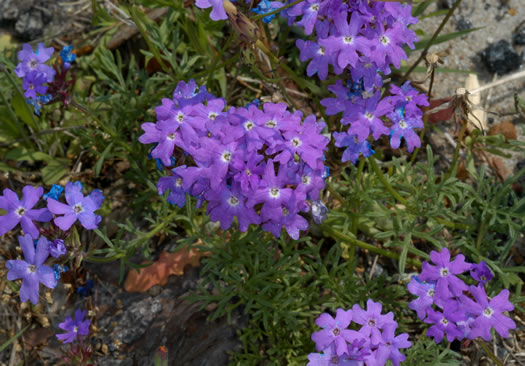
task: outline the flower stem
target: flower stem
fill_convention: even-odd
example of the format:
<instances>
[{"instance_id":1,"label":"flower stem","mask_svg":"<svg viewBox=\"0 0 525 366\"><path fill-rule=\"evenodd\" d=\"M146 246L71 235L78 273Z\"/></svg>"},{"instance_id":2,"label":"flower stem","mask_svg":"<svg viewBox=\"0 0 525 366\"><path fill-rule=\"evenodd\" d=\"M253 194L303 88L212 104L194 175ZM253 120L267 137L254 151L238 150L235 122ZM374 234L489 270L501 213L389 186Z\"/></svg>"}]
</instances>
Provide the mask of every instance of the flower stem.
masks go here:
<instances>
[{"instance_id":1,"label":"flower stem","mask_svg":"<svg viewBox=\"0 0 525 366\"><path fill-rule=\"evenodd\" d=\"M486 343L482 340L478 338L476 341L487 354L489 358L493 361L499 366L504 366L503 362L492 352Z\"/></svg>"},{"instance_id":2,"label":"flower stem","mask_svg":"<svg viewBox=\"0 0 525 366\"><path fill-rule=\"evenodd\" d=\"M455 151L454 153L452 162L449 170L446 174L444 179L446 180L451 177L452 173L456 171L459 155L459 153L461 148L461 144L462 140L467 128L467 125L466 120L459 132L458 138Z\"/></svg>"},{"instance_id":3,"label":"flower stem","mask_svg":"<svg viewBox=\"0 0 525 366\"><path fill-rule=\"evenodd\" d=\"M368 158L369 165L376 174L379 179L383 185L391 194L398 202L406 206L408 205L408 201L404 198L396 191L393 188L387 180L385 176L380 169L375 160L375 156L372 156Z\"/></svg>"},{"instance_id":4,"label":"flower stem","mask_svg":"<svg viewBox=\"0 0 525 366\"><path fill-rule=\"evenodd\" d=\"M331 237L342 241L347 242L353 246L356 245L361 248L392 259L399 260L399 254L390 251L382 248L379 248L375 246L361 241L357 239L351 237L333 229L328 227L322 227L323 232ZM414 266L421 267L421 262L415 259L407 258L406 263Z\"/></svg>"},{"instance_id":5,"label":"flower stem","mask_svg":"<svg viewBox=\"0 0 525 366\"><path fill-rule=\"evenodd\" d=\"M443 20L438 28L434 33L430 40L423 51L420 55L418 59L414 62L410 68L403 77L404 80L407 80L409 76L412 72L424 58L428 52L429 49L442 30L462 1L463 0L457 0L454 5L449 11L446 16Z\"/></svg>"}]
</instances>

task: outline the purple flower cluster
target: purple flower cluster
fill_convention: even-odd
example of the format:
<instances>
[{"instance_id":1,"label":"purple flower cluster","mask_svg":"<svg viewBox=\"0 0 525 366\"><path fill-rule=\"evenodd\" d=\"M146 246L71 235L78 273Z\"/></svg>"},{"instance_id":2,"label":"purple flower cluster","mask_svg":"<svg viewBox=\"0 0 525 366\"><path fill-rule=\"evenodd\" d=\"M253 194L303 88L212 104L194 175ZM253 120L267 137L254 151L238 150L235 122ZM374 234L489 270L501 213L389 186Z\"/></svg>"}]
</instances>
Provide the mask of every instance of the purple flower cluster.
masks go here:
<instances>
[{"instance_id":1,"label":"purple flower cluster","mask_svg":"<svg viewBox=\"0 0 525 366\"><path fill-rule=\"evenodd\" d=\"M324 186L323 176L325 169L323 162L323 153L329 140L319 132L326 126L311 115L303 119L301 111L289 112L285 104L265 103L260 110L255 103L243 107L225 109L226 101L209 94L203 85L199 90L194 80L187 83L180 81L171 99L163 99L161 105L156 107L157 123L147 122L141 125L144 133L138 140L145 144L152 143L157 144L150 154L167 166L171 166L176 149L186 154L185 161L194 160L191 166L181 165L171 170L171 176L160 178L157 186L160 194L169 191L168 201L181 207L185 204L185 193L199 198L199 205L204 201L208 201L207 212L212 221L219 221L222 229L228 229L236 216L241 230L246 231L250 224L262 225L263 229L279 237L283 226L292 238L297 239L300 231L307 229L308 223L300 213L309 211L311 203L306 200L318 200L320 192Z\"/></svg>"},{"instance_id":2,"label":"purple flower cluster","mask_svg":"<svg viewBox=\"0 0 525 366\"><path fill-rule=\"evenodd\" d=\"M396 336L395 331L398 325L394 320L393 313L381 314L382 305L369 299L366 311L356 304L349 310L337 309L335 320L329 313L323 313L314 322L323 329L312 334L312 339L316 345L316 350L322 353L312 353L308 355L308 366L327 366L332 365L355 366L384 366L389 359L397 366L406 358L398 349L411 347L411 343L408 339L408 334L404 333ZM353 322L360 326L358 331L347 328Z\"/></svg>"},{"instance_id":3,"label":"purple flower cluster","mask_svg":"<svg viewBox=\"0 0 525 366\"><path fill-rule=\"evenodd\" d=\"M483 285L494 276L485 263L473 264L467 263L463 255L458 255L451 261L449 249L445 248L440 252L432 251L430 255L433 265L427 262L423 263L422 273L418 277L413 277L408 286L409 292L419 297L409 303L409 308L417 312L417 316L426 323L433 325L427 330L427 336L433 337L436 343L440 343L444 336L451 342L455 339L461 340L481 337L487 341L491 339L492 326L501 337L508 337L509 329L515 329L516 325L513 320L506 316L503 312L513 310L514 306L508 300L509 290L503 290L492 299L488 298ZM469 286L458 276L468 271L477 284Z\"/></svg>"},{"instance_id":4,"label":"purple flower cluster","mask_svg":"<svg viewBox=\"0 0 525 366\"><path fill-rule=\"evenodd\" d=\"M62 270L53 269L49 266L44 264L50 255L55 258L59 258L68 252L64 240L70 234L60 233L54 226L50 230L40 227L40 223L53 221L56 227L67 232L78 218L84 229L96 229L102 218L94 213L101 205L103 198L101 191L95 190L85 197L81 193L83 185L79 182L66 184L65 193L67 204L60 203L58 200L63 189L61 186L56 185L43 197L47 202L47 207L35 209L44 192L43 187L24 186L21 201L16 193L6 188L0 198L0 209L8 212L0 217L0 236L13 229L20 223L25 235L18 238L25 260L8 260L5 265L8 270L7 279L11 281L22 279L19 295L22 302L29 300L34 304L38 303L39 293L39 282L49 288L54 288ZM54 235L56 239L51 242L44 236Z\"/></svg>"},{"instance_id":5,"label":"purple flower cluster","mask_svg":"<svg viewBox=\"0 0 525 366\"><path fill-rule=\"evenodd\" d=\"M66 81L66 74L71 64L75 59L77 55L71 54L72 46L67 46L59 53L62 60L62 66L55 65L55 68L45 64L52 57L54 50L52 47L46 48L43 43L39 43L35 52L30 44L24 44L22 50L18 52L19 63L15 69L15 73L18 77L23 79L24 96L27 98L27 102L34 107L35 114L39 115L43 105L50 102L58 97L66 103L68 89L72 87L73 81Z\"/></svg>"}]
</instances>

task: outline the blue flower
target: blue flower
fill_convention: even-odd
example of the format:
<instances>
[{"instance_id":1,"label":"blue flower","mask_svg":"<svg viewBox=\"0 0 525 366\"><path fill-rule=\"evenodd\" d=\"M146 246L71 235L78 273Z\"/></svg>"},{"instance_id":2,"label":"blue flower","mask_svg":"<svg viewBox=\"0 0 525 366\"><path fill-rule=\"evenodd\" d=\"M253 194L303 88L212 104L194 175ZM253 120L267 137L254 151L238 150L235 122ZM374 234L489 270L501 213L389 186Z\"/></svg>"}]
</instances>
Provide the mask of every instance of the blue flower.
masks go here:
<instances>
[{"instance_id":1,"label":"blue flower","mask_svg":"<svg viewBox=\"0 0 525 366\"><path fill-rule=\"evenodd\" d=\"M62 193L64 189L61 185L53 184L53 185L49 192L43 195L44 200L48 201L47 200L48 198L52 198L53 199L58 200Z\"/></svg>"}]
</instances>

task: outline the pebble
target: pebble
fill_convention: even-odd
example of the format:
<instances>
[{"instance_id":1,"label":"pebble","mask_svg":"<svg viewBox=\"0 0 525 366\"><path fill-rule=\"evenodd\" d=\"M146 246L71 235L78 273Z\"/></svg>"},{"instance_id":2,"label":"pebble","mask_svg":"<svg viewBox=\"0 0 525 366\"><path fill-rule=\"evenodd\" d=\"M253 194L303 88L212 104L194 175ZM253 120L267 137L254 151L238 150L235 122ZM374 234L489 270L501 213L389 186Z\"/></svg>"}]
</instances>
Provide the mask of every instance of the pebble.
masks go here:
<instances>
[{"instance_id":1,"label":"pebble","mask_svg":"<svg viewBox=\"0 0 525 366\"><path fill-rule=\"evenodd\" d=\"M453 7L455 5L456 1L457 0L439 0L438 6L442 9L449 9Z\"/></svg>"},{"instance_id":2,"label":"pebble","mask_svg":"<svg viewBox=\"0 0 525 366\"><path fill-rule=\"evenodd\" d=\"M522 46L525 45L525 23L524 21L518 29L517 29L513 35L513 44L516 45Z\"/></svg>"},{"instance_id":3,"label":"pebble","mask_svg":"<svg viewBox=\"0 0 525 366\"><path fill-rule=\"evenodd\" d=\"M521 63L521 57L511 46L509 42L505 40L501 40L491 44L481 53L481 58L488 70L492 73L496 73L500 75L508 73L519 68Z\"/></svg>"},{"instance_id":4,"label":"pebble","mask_svg":"<svg viewBox=\"0 0 525 366\"><path fill-rule=\"evenodd\" d=\"M473 28L473 24L472 23L469 19L462 17L456 21L456 28L458 31L462 31L471 29Z\"/></svg>"}]
</instances>

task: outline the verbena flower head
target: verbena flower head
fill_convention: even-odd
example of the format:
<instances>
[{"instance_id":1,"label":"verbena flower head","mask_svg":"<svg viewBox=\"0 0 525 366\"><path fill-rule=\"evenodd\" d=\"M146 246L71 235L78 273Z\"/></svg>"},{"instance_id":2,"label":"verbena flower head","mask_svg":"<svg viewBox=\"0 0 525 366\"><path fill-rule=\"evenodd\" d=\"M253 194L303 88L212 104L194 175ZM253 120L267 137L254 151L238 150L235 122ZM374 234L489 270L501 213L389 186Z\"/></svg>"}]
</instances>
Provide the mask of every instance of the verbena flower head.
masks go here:
<instances>
[{"instance_id":1,"label":"verbena flower head","mask_svg":"<svg viewBox=\"0 0 525 366\"><path fill-rule=\"evenodd\" d=\"M58 334L56 335L57 339L65 343L71 343L79 336L87 336L89 333L90 319L84 319L86 314L86 310L77 309L75 312L74 319L68 316L65 321L59 324L59 328L66 331L66 333Z\"/></svg>"},{"instance_id":2,"label":"verbena flower head","mask_svg":"<svg viewBox=\"0 0 525 366\"><path fill-rule=\"evenodd\" d=\"M9 260L5 263L8 270L7 279L13 281L18 279L22 279L22 285L20 289L19 295L22 302L29 300L36 305L39 298L39 285L40 283L49 288L55 288L57 281L52 268L44 264L49 255L49 242L45 237L41 236L37 243L35 248L33 236L27 235L18 237L19 242L25 258L24 260Z\"/></svg>"},{"instance_id":3,"label":"verbena flower head","mask_svg":"<svg viewBox=\"0 0 525 366\"><path fill-rule=\"evenodd\" d=\"M168 200L182 207L185 202L185 194L199 197L199 202L208 201L207 212L213 221L219 221L223 229L228 229L236 218L242 231L247 231L249 224L261 224L264 229L279 237L283 228L296 240L301 230L308 229L308 223L301 214L310 210L307 200L318 200L320 191L324 188L323 175L325 171L323 163L323 153L329 140L321 134L326 124L317 121L313 114L303 119L301 112L289 112L285 103L264 103L261 110L256 104L250 104L246 107L227 108L225 100L213 96L191 79L188 83L181 82L174 93L173 99L162 99L162 105L155 107L157 122L145 122L142 126L145 133L138 138L141 143L157 143L151 154L165 165L169 164L174 154L185 154L195 166L180 165L171 170L172 177L164 177L159 180L158 189L161 194L169 190Z\"/></svg>"},{"instance_id":4,"label":"verbena flower head","mask_svg":"<svg viewBox=\"0 0 525 366\"><path fill-rule=\"evenodd\" d=\"M0 198L0 209L7 211L6 215L0 217L0 236L15 228L20 222L23 232L29 234L34 238L38 238L40 234L38 229L33 221L42 222L49 222L52 218L52 214L47 208L35 209L33 208L38 202L44 191L42 187L33 187L28 185L23 188L22 200L19 200L17 194L8 188L4 189L3 194Z\"/></svg>"},{"instance_id":5,"label":"verbena flower head","mask_svg":"<svg viewBox=\"0 0 525 366\"><path fill-rule=\"evenodd\" d=\"M87 196L82 195L82 186L81 182L67 182L65 189L65 195L67 204L62 203L52 198L48 198L47 202L49 211L56 215L64 215L58 216L54 219L54 223L61 229L67 231L78 219L83 227L89 230L96 229L101 220L100 216L93 213L100 208L104 197L100 190L94 190Z\"/></svg>"},{"instance_id":6,"label":"verbena flower head","mask_svg":"<svg viewBox=\"0 0 525 366\"><path fill-rule=\"evenodd\" d=\"M493 275L489 268L484 261L483 261L478 264L472 264L470 271L471 276L482 285L483 285L487 282L493 278Z\"/></svg>"},{"instance_id":7,"label":"verbena flower head","mask_svg":"<svg viewBox=\"0 0 525 366\"><path fill-rule=\"evenodd\" d=\"M490 331L492 327L503 337L508 337L509 329L515 329L515 322L502 313L513 310L513 306L508 300L509 290L503 290L493 298L489 299L486 294L483 286L493 276L484 262L472 265L464 261L464 256L460 254L452 261L449 252L446 248L439 253L432 250L431 258L435 266L424 262L422 275L413 277L408 286L408 291L419 297L409 304L409 308L415 310L419 318L432 325L427 332L427 336L433 337L437 344L446 336L448 341L459 340L466 338L473 339L481 337L488 341L491 337ZM473 279L479 282L477 286L467 286L459 276L469 270Z\"/></svg>"},{"instance_id":8,"label":"verbena flower head","mask_svg":"<svg viewBox=\"0 0 525 366\"><path fill-rule=\"evenodd\" d=\"M20 78L24 78L27 74L32 73L42 74L48 82L52 81L56 71L51 67L45 64L44 63L50 59L54 51L53 47L46 48L43 43L39 43L35 52L30 44L24 44L22 50L18 52L18 58L20 62L15 69L15 74Z\"/></svg>"},{"instance_id":9,"label":"verbena flower head","mask_svg":"<svg viewBox=\"0 0 525 366\"><path fill-rule=\"evenodd\" d=\"M64 242L64 240L60 239L56 239L51 242L50 241L49 250L50 254L55 258L58 258L63 255L67 252Z\"/></svg>"},{"instance_id":10,"label":"verbena flower head","mask_svg":"<svg viewBox=\"0 0 525 366\"><path fill-rule=\"evenodd\" d=\"M311 353L308 357L309 361L308 365L335 365L339 364L357 366L384 366L389 359L397 366L406 358L398 349L411 347L411 342L408 341L408 334L395 335L397 324L393 319L393 314L389 313L385 315L381 315L381 305L368 299L367 306L369 310L365 311L355 304L351 310L337 309L337 314L335 319L325 312L314 322L325 329L312 333L312 339L316 345L316 349L323 353ZM347 329L351 324L352 320L363 327L358 331Z\"/></svg>"}]
</instances>

